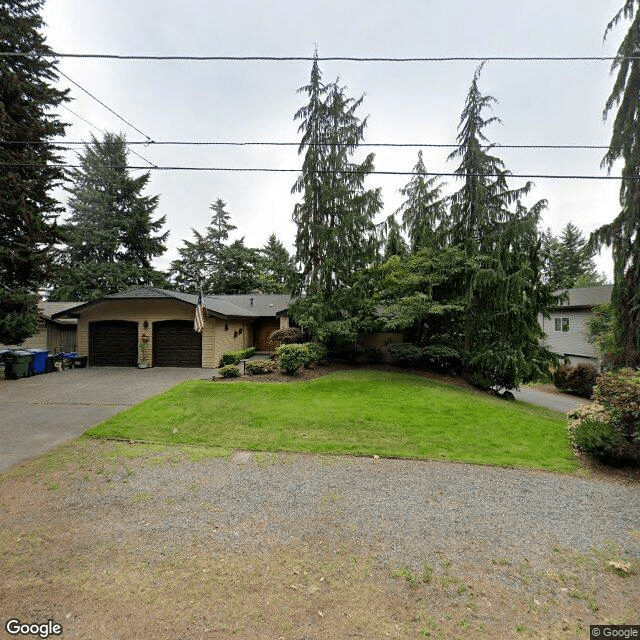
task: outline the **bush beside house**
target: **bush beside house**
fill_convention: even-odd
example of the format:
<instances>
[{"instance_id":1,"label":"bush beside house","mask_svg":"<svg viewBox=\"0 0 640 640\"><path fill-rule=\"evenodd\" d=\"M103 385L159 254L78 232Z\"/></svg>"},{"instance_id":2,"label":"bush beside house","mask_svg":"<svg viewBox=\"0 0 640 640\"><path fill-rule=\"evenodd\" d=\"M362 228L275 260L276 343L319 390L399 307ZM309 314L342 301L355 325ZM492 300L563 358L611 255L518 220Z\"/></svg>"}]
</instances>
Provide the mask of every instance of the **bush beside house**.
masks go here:
<instances>
[{"instance_id":1,"label":"bush beside house","mask_svg":"<svg viewBox=\"0 0 640 640\"><path fill-rule=\"evenodd\" d=\"M612 462L629 462L640 463L640 373L631 369L624 369L598 376L593 395L596 404L580 407L568 414L570 439L575 446L600 459Z\"/></svg>"}]
</instances>

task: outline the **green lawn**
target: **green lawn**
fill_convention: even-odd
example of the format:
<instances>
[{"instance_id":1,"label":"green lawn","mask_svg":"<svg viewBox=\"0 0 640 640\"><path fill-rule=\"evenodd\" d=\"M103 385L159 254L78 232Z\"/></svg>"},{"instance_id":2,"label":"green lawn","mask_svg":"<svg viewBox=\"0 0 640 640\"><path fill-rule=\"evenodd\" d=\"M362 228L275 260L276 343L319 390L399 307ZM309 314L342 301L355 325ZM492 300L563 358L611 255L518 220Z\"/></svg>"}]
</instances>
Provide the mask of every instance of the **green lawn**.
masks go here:
<instances>
[{"instance_id":1,"label":"green lawn","mask_svg":"<svg viewBox=\"0 0 640 640\"><path fill-rule=\"evenodd\" d=\"M229 384L200 381L188 381L117 415L86 432L89 436L177 444L197 444L260 451L297 451L450 460L571 472L579 466L569 445L564 414L522 403L512 403L416 376L376 371L359 370L337 373L305 382L291 383L256 383L244 380Z\"/></svg>"}]
</instances>

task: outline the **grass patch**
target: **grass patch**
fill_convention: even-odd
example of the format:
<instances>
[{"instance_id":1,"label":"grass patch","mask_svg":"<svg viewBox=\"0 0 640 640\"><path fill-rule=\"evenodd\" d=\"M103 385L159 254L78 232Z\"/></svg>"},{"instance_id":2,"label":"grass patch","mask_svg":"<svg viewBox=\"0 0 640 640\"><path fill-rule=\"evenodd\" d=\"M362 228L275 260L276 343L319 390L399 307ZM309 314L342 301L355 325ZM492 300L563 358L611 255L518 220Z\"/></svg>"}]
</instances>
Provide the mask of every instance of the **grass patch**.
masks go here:
<instances>
[{"instance_id":1,"label":"grass patch","mask_svg":"<svg viewBox=\"0 0 640 640\"><path fill-rule=\"evenodd\" d=\"M188 381L119 414L86 432L87 436L180 445L195 445L258 451L288 451L449 460L514 467L526 467L571 472L579 467L568 441L564 414L522 403L511 403L420 377L394 373L361 370L337 373L309 381L296 383L260 383L246 382L218 385L205 381Z\"/></svg>"}]
</instances>

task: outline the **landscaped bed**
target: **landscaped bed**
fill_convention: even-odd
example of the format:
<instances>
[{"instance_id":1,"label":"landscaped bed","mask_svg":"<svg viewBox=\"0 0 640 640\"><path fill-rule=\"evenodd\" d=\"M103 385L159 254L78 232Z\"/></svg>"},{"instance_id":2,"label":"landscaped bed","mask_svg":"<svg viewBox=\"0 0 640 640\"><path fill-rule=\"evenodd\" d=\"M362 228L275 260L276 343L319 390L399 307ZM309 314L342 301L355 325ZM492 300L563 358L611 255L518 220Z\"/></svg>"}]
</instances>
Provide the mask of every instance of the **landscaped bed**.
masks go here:
<instances>
[{"instance_id":1,"label":"landscaped bed","mask_svg":"<svg viewBox=\"0 0 640 640\"><path fill-rule=\"evenodd\" d=\"M337 372L320 378L292 384L242 381L223 384L205 381L189 381L117 415L87 432L87 436L173 444L196 444L246 450L334 453L427 459L439 459L570 472L579 467L568 441L565 415L523 403L510 403L473 391L412 375L370 370Z\"/></svg>"}]
</instances>

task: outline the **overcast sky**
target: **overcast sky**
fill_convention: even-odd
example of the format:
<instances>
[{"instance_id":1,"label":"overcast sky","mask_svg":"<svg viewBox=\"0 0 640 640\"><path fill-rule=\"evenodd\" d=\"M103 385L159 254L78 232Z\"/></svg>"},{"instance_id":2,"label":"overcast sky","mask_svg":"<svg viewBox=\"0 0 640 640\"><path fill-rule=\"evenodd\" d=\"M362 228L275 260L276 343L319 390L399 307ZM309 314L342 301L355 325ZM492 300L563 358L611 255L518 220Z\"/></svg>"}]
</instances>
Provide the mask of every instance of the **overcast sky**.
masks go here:
<instances>
[{"instance_id":1,"label":"overcast sky","mask_svg":"<svg viewBox=\"0 0 640 640\"><path fill-rule=\"evenodd\" d=\"M622 23L603 44L604 27L621 6L623 0L396 0L392 3L369 0L234 0L227 2L193 0L48 0L44 12L47 42L56 52L170 55L311 56L316 43L321 56L400 57L481 56L613 56L629 23ZM62 58L58 68L154 140L298 142L299 136L293 115L306 99L296 91L309 80L310 62L152 62ZM498 99L493 113L503 121L486 130L491 141L504 144L609 144L611 121L602 121L602 109L611 87L610 62L488 62L480 79L480 90ZM397 63L321 62L325 82L339 77L353 98L366 94L359 114L369 118L364 142L454 143L464 102L477 62ZM225 201L233 224L249 246L262 247L272 231L292 250L296 230L290 218L297 198L289 193L296 174L173 172L152 171L147 195L161 194L158 214L167 216L168 251L156 264L165 269L184 239L191 239L191 228L202 230L210 221L209 205L219 197ZM550 204L542 222L557 234L570 220L587 234L618 214L619 182L536 179L528 204L543 198ZM157 165L296 168L302 164L295 147L131 147ZM503 150L497 152L513 174L607 174L600 166L603 150ZM59 84L71 88L71 109L100 129L121 132L130 140L143 140L142 136L62 77ZM416 163L418 148L375 149L377 171L410 171ZM402 201L398 191L410 177L376 175L368 178L368 187L381 187L385 207L380 219L394 212ZM86 140L101 133L64 109L68 140ZM436 172L452 172L457 165L446 160L448 150L423 148L427 169ZM610 252L602 252L597 265L611 276ZM445 178L450 191L457 187L455 178ZM130 164L146 164L132 154ZM525 181L513 178L512 187Z\"/></svg>"}]
</instances>

